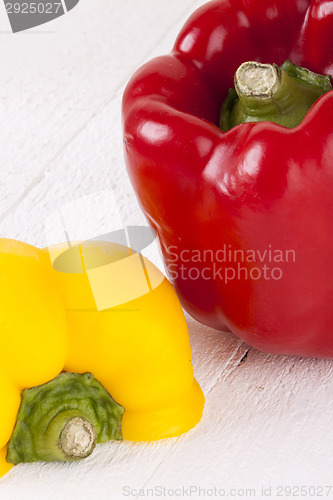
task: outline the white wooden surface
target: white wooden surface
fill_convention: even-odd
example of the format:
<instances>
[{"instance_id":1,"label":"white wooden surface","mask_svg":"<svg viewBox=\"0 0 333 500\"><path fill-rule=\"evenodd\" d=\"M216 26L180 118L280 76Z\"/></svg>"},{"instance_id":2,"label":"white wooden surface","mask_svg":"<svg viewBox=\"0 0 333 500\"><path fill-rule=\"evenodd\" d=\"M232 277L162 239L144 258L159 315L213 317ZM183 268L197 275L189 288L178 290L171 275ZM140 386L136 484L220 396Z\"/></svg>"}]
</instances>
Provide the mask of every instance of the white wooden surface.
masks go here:
<instances>
[{"instance_id":1,"label":"white wooden surface","mask_svg":"<svg viewBox=\"0 0 333 500\"><path fill-rule=\"evenodd\" d=\"M122 151L120 104L124 85L136 68L153 56L169 52L178 31L190 13L204 2L191 0L82 0L74 10L53 22L25 33L11 35L2 2L0 6L0 73L1 159L0 234L41 246L50 242L45 233L45 225L54 211L87 195L102 197L113 191L119 205L122 218L128 223L144 221L126 177ZM44 464L16 466L0 483L0 500L75 500L137 498L202 498L206 497L263 498L262 487L270 498L285 498L289 490L278 496L277 486L333 486L333 403L332 362L265 355L251 349L244 361L240 362L249 348L230 334L223 334L201 326L188 317L195 373L206 395L206 405L202 421L192 432L178 438L149 444L111 443L100 445L92 457L79 464ZM110 220L105 213L84 210L75 211L71 238L82 238L110 230ZM308 489L302 498L322 498L319 490ZM158 255L152 250L151 257L161 266ZM328 490L323 489L323 497L327 497Z\"/></svg>"}]
</instances>

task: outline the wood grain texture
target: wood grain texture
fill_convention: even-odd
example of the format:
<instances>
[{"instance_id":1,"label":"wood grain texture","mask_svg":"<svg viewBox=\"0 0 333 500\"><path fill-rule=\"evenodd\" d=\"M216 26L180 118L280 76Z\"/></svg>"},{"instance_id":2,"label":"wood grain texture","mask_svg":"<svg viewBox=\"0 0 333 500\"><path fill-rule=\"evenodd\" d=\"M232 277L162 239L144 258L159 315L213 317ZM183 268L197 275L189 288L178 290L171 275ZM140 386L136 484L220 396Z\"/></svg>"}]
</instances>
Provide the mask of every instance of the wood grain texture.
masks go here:
<instances>
[{"instance_id":1,"label":"wood grain texture","mask_svg":"<svg viewBox=\"0 0 333 500\"><path fill-rule=\"evenodd\" d=\"M16 238L41 246L48 244L45 227L55 212L64 211L70 203L90 197L85 209L79 204L69 224L71 238L86 238L109 231L111 222L107 198L114 195L122 219L127 225L145 223L126 175L122 152L120 105L123 88L133 71L147 59L170 50L178 30L191 12L204 1L180 0L121 0L81 0L78 6L67 15L36 31L42 33L14 35L0 31L0 57L3 65L0 74L0 112L2 119L1 151L2 165L0 208L0 236ZM140 488L185 489L181 497L188 498L189 487L216 488L235 498L263 498L260 488L272 486L270 498L278 498L276 485L333 485L332 429L333 403L332 362L267 355L254 351L230 334L205 328L187 316L195 374L206 395L206 405L202 421L194 430L179 438L144 444L123 442L100 445L91 457L79 464L38 464L16 466L0 483L0 500L74 500L140 498ZM156 246L152 245L147 253L158 266L162 265ZM106 201L98 207L89 202L97 193ZM190 498L204 498L203 491L193 489ZM0 29L8 30L5 18L0 19ZM54 238L60 237L55 229Z\"/></svg>"}]
</instances>

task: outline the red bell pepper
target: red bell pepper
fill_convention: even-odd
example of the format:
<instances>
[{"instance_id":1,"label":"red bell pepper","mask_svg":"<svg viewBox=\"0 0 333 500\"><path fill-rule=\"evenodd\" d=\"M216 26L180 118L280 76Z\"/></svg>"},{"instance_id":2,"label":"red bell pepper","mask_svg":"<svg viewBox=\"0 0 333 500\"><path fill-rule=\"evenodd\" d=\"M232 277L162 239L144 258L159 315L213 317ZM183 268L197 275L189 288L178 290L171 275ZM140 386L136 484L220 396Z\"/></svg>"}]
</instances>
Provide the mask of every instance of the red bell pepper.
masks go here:
<instances>
[{"instance_id":1,"label":"red bell pepper","mask_svg":"<svg viewBox=\"0 0 333 500\"><path fill-rule=\"evenodd\" d=\"M140 203L150 224L157 231L166 267L184 307L196 320L218 329L228 328L247 343L264 352L333 358L333 275L331 269L333 254L333 91L328 91L314 103L299 125L290 129L269 121L241 123L224 133L219 127L220 108L233 81L235 71L245 60L280 65L286 60L324 75L333 75L333 0L217 0L204 5L193 14L180 32L171 54L156 58L139 69L128 84L123 97L123 112L125 155L129 174Z\"/></svg>"}]
</instances>

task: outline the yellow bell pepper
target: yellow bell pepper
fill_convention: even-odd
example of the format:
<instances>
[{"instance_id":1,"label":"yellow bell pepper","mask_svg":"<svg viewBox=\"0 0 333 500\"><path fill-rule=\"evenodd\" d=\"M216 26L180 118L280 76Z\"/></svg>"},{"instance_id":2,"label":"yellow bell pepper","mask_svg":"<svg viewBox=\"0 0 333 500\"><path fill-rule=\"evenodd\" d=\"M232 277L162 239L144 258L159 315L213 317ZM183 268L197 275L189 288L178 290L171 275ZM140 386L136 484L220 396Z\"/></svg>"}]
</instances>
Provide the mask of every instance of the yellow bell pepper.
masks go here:
<instances>
[{"instance_id":1,"label":"yellow bell pepper","mask_svg":"<svg viewBox=\"0 0 333 500\"><path fill-rule=\"evenodd\" d=\"M100 382L112 397L110 403L110 415L122 416L121 431L123 439L138 441L149 441L178 435L194 427L201 418L204 402L202 391L193 376L189 338L184 315L172 286L159 270L147 259L125 247L114 243L99 241L58 245L42 250L20 242L1 239L0 244L0 303L1 339L0 398L2 410L0 414L0 477L11 467L6 461L6 447L11 435L13 440L18 430L13 431L20 403L21 390L45 384L73 384L66 394L73 394L80 383L96 384ZM75 420L75 411L70 409L69 416L74 426L65 428L69 435L80 427L86 431L85 437L96 443L96 431L87 428L87 422ZM57 377L60 372L84 373L90 371L99 382L93 380L89 374L81 375L81 380ZM39 387L25 391L20 410L24 414L24 396L28 402L38 395ZM37 456L48 457L41 436L37 439L41 453ZM52 425L58 431L61 425L59 417ZM86 456L82 449L74 459ZM107 439L106 435L99 440L97 434L97 443ZM42 458L46 460L64 458Z\"/></svg>"}]
</instances>

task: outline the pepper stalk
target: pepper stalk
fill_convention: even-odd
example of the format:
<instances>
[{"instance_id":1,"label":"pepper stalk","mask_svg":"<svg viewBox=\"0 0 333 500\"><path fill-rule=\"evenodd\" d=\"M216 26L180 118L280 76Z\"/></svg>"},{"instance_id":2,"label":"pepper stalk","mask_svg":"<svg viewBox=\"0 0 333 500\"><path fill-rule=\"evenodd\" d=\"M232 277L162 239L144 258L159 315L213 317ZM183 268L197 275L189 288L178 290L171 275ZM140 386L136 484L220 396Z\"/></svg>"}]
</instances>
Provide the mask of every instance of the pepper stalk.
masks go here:
<instances>
[{"instance_id":1,"label":"pepper stalk","mask_svg":"<svg viewBox=\"0 0 333 500\"><path fill-rule=\"evenodd\" d=\"M220 127L224 132L239 124L249 122L270 121L289 128L297 127L311 107L320 96L332 89L330 76L320 75L293 64L288 60L280 67L275 64L265 64L254 61L243 62L236 71L234 80L235 88L230 90L222 106L220 117Z\"/></svg>"},{"instance_id":2,"label":"pepper stalk","mask_svg":"<svg viewBox=\"0 0 333 500\"><path fill-rule=\"evenodd\" d=\"M73 461L83 459L92 453L97 443L102 443L112 439L117 440L122 440L121 423L124 408L114 401L112 397L92 374L63 373L51 381L43 385L22 391L22 399L17 418L17 422L8 445L7 462L15 464L24 462L47 461Z\"/></svg>"}]
</instances>

